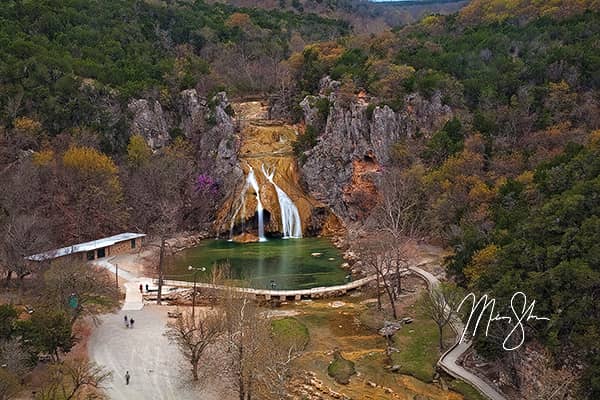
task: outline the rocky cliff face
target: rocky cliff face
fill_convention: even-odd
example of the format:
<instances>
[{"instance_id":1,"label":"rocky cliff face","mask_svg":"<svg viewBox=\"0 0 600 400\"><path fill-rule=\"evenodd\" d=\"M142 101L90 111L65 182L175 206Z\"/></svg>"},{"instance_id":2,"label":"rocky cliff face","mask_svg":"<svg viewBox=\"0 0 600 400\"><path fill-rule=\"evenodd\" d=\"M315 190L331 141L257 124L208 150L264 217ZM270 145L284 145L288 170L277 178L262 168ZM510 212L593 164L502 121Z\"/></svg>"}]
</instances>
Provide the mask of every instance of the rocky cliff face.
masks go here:
<instances>
[{"instance_id":1,"label":"rocky cliff face","mask_svg":"<svg viewBox=\"0 0 600 400\"><path fill-rule=\"evenodd\" d=\"M233 118L227 113L231 108L225 92L219 92L212 100L214 107L207 107L199 100L200 106L197 113L182 113L182 124L194 127L195 131L189 131L183 130L184 135L191 138L196 137L198 141L199 159L202 168L220 179L225 183L224 192L228 193L231 187L243 178L243 172L237 156L240 145L240 139L237 133ZM203 128L198 128L200 123L207 123ZM188 110L194 110L190 102Z\"/></svg>"},{"instance_id":2,"label":"rocky cliff face","mask_svg":"<svg viewBox=\"0 0 600 400\"><path fill-rule=\"evenodd\" d=\"M153 149L160 148L168 144L170 137L169 133L172 122L170 116L165 114L161 105L158 101L154 100L140 99L134 99L128 103L128 109L133 116L132 121L132 132L143 136L146 140L149 146Z\"/></svg>"},{"instance_id":3,"label":"rocky cliff face","mask_svg":"<svg viewBox=\"0 0 600 400\"><path fill-rule=\"evenodd\" d=\"M198 95L194 88L180 92L168 107L153 99L133 99L128 104L128 109L131 115L131 125L133 133L142 135L153 149L157 149L163 147L169 143L173 133L179 133L191 138L206 128L206 120L213 114L217 122L231 123L231 119L226 115L225 110L229 104L225 92L218 93L213 100L214 110L210 108L206 99Z\"/></svg>"},{"instance_id":4,"label":"rocky cliff face","mask_svg":"<svg viewBox=\"0 0 600 400\"><path fill-rule=\"evenodd\" d=\"M131 122L132 132L143 136L154 151L169 144L172 139L172 133L180 133L197 144L198 152L198 161L200 168L221 180L228 186L228 182L234 182L242 177L242 172L237 159L237 153L239 146L239 140L232 117L226 111L230 109L227 97L223 91L219 93L209 102L197 93L195 89L183 91L172 101L173 105L166 107L156 100L142 99L131 100L128 105L128 109L131 115Z\"/></svg>"},{"instance_id":5,"label":"rocky cliff face","mask_svg":"<svg viewBox=\"0 0 600 400\"><path fill-rule=\"evenodd\" d=\"M336 227L335 222L328 208L305 193L300 182L300 172L291 146L297 137L297 127L279 121L263 119L266 113L258 112L251 112L250 102L236 104L236 116L241 119L241 145L237 156L246 177L251 171L257 186L263 210L264 231L267 236L279 236L284 234L284 220L281 199L275 185L288 197L297 209L302 235L317 235L322 233L325 228L332 229ZM258 240L259 224L257 209L258 201L257 190L248 182L240 182L221 208L215 225L219 235L232 237L236 241L249 241ZM287 214L288 219L296 221L291 214Z\"/></svg>"},{"instance_id":6,"label":"rocky cliff face","mask_svg":"<svg viewBox=\"0 0 600 400\"><path fill-rule=\"evenodd\" d=\"M431 99L426 99L417 94L406 96L404 108L396 112L387 106L371 108L365 99L357 98L348 105L337 99L335 91L328 96L331 104L324 131L321 135L317 145L307 153L307 160L302 167L303 177L314 197L331 207L335 213L347 222L362 218L376 201L377 191L374 185L374 176L382 166L388 163L390 146L404 138L409 138L419 134L428 135L441 128L445 122L452 118L452 111L447 105L443 105L439 94L434 95ZM310 96L302 102L306 124L314 124L317 112L311 104L316 104L316 97Z\"/></svg>"}]
</instances>

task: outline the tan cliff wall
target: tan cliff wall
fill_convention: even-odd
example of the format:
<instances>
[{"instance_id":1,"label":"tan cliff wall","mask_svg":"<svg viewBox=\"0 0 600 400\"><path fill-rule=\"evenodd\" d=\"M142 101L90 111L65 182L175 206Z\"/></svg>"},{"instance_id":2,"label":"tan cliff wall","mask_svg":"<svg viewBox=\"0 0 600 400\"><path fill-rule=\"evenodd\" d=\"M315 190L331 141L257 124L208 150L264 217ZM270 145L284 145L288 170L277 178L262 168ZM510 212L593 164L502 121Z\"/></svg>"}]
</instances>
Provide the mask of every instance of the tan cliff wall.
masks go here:
<instances>
[{"instance_id":1,"label":"tan cliff wall","mask_svg":"<svg viewBox=\"0 0 600 400\"><path fill-rule=\"evenodd\" d=\"M300 170L292 146L297 137L299 127L274 120L267 120L266 106L256 102L248 102L233 105L241 127L240 138L241 143L238 154L239 163L245 177L238 180L236 188L222 206L219 212L216 225L221 236L228 234L233 220L234 233L249 232L256 234L257 226L256 216L257 200L253 188L247 188L243 195L245 180L252 168L260 189L260 196L265 212L265 233L275 235L280 234L282 225L280 207L275 187L269 182L263 172L263 167L267 172L274 171L273 181L285 192L298 208L304 235L322 234L323 226L328 226L328 230L339 229L327 207L306 192L302 184ZM246 235L242 240L250 240Z\"/></svg>"}]
</instances>

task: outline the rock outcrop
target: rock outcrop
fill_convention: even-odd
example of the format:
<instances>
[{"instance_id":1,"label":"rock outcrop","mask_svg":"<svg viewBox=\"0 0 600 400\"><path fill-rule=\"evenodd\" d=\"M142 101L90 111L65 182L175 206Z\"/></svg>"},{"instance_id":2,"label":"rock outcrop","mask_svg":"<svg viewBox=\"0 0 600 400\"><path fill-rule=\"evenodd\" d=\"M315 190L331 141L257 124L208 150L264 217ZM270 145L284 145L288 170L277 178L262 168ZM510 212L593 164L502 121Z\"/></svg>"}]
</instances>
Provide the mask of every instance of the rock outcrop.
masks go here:
<instances>
[{"instance_id":1,"label":"rock outcrop","mask_svg":"<svg viewBox=\"0 0 600 400\"><path fill-rule=\"evenodd\" d=\"M137 99L129 101L128 109L132 115L132 132L143 136L146 140L149 146L153 149L161 148L170 142L170 129L172 125L171 118L165 114L162 106L157 100Z\"/></svg>"},{"instance_id":2,"label":"rock outcrop","mask_svg":"<svg viewBox=\"0 0 600 400\"><path fill-rule=\"evenodd\" d=\"M250 119L242 121L241 128L242 143L237 156L246 177L252 171L258 190L264 214L264 231L267 236L278 236L284 234L284 225L279 194L276 189L274 183L287 195L297 209L303 235L320 235L327 221L332 230L335 226L334 221L330 220L330 212L326 207L305 193L300 182L300 174L292 148L292 143L297 139L296 127L275 121ZM247 233L252 233L255 237L258 232L258 217L257 213L258 197L254 189L243 182L238 181L238 185L223 205L217 219L216 228L220 234L231 234L234 240L246 241ZM245 104L237 104L238 109L247 108ZM271 180L266 176L272 173Z\"/></svg>"},{"instance_id":3,"label":"rock outcrop","mask_svg":"<svg viewBox=\"0 0 600 400\"><path fill-rule=\"evenodd\" d=\"M333 209L335 213L347 222L362 218L376 200L377 192L370 176L378 172L381 166L389 163L389 148L400 139L413 137L418 134L429 135L442 127L445 122L452 118L452 110L442 103L440 93L434 94L431 99L426 99L416 93L406 96L403 108L396 112L387 106L370 107L365 98L357 98L348 105L336 98L336 94L333 90L328 96L331 104L324 131L321 135L316 146L306 153L306 161L302 167L303 178L313 196ZM313 106L319 97L309 96L301 103L307 124L313 124L317 113ZM326 84L328 89L335 90L334 80ZM324 97L327 91L323 90L320 96Z\"/></svg>"},{"instance_id":4,"label":"rock outcrop","mask_svg":"<svg viewBox=\"0 0 600 400\"><path fill-rule=\"evenodd\" d=\"M131 127L133 132L142 135L153 149L158 149L168 144L174 135L181 134L190 139L204 131L210 130L211 126L217 126L227 132L233 131L234 124L232 118L227 112L230 106L225 92L217 93L211 101L212 107L206 99L199 95L195 89L189 89L181 92L165 106L155 99L133 99L128 104L128 109L131 115Z\"/></svg>"},{"instance_id":5,"label":"rock outcrop","mask_svg":"<svg viewBox=\"0 0 600 400\"><path fill-rule=\"evenodd\" d=\"M200 97L195 89L183 90L179 95L178 108L178 113L180 120L179 127L181 131L186 137L191 138L204 124L204 120L206 116L207 104L206 99Z\"/></svg>"},{"instance_id":6,"label":"rock outcrop","mask_svg":"<svg viewBox=\"0 0 600 400\"><path fill-rule=\"evenodd\" d=\"M194 88L180 92L169 109L156 100L144 99L134 99L129 102L128 107L131 114L131 132L142 135L153 150L157 150L171 143L173 133L181 134L197 143L198 153L198 161L201 170L206 171L223 183L225 192L231 184L239 180L243 174L237 158L237 152L239 148L239 141L232 116L229 115L230 105L225 92L220 92L209 102L197 93Z\"/></svg>"},{"instance_id":7,"label":"rock outcrop","mask_svg":"<svg viewBox=\"0 0 600 400\"><path fill-rule=\"evenodd\" d=\"M240 181L243 177L243 173L237 156L240 145L240 139L237 133L233 118L228 112L231 108L225 92L220 92L211 100L215 107L209 108L203 107L205 113L202 117L202 121L210 121L203 131L195 132L199 139L200 159L205 164L200 166L227 183L225 193L228 193L231 186Z\"/></svg>"}]
</instances>

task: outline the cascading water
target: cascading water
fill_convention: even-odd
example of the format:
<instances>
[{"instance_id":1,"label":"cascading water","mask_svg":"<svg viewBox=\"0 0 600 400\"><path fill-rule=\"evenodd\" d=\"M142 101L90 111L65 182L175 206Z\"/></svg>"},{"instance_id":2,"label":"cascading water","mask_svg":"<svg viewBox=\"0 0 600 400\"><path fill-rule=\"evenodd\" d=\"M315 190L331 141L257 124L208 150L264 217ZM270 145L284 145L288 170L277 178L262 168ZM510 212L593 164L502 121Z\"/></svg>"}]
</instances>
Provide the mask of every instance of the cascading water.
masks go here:
<instances>
[{"instance_id":1,"label":"cascading water","mask_svg":"<svg viewBox=\"0 0 600 400\"><path fill-rule=\"evenodd\" d=\"M242 188L240 199L240 203L238 207L236 209L231 219L230 228L229 241L233 241L233 232L235 224L236 219L240 211L242 211L242 221L245 217L245 207L245 197L246 193L249 188L249 184L247 179L244 183L243 190Z\"/></svg>"},{"instance_id":2,"label":"cascading water","mask_svg":"<svg viewBox=\"0 0 600 400\"><path fill-rule=\"evenodd\" d=\"M281 212L282 228L282 232L283 238L302 238L302 231L300 215L296 206L286 193L274 182L273 178L275 173L274 168L270 173L265 170L264 163L261 167L263 173L269 182L275 187Z\"/></svg>"},{"instance_id":3,"label":"cascading water","mask_svg":"<svg viewBox=\"0 0 600 400\"><path fill-rule=\"evenodd\" d=\"M248 175L241 194L240 201L241 201L240 205L236 210L231 221L230 234L230 240L233 240L233 230L236 218L240 210L243 212L242 221L245 217L245 197L247 192L251 186L255 192L257 201L258 227L258 231L259 241L263 242L267 240L264 234L264 211L260 196L260 189L252 167L250 167Z\"/></svg>"},{"instance_id":4,"label":"cascading water","mask_svg":"<svg viewBox=\"0 0 600 400\"><path fill-rule=\"evenodd\" d=\"M260 197L260 192L258 183L255 176L251 166L248 175L247 180L254 190L256 194L257 203L258 223L258 231L259 241L266 241L264 234L264 217L263 206Z\"/></svg>"}]
</instances>

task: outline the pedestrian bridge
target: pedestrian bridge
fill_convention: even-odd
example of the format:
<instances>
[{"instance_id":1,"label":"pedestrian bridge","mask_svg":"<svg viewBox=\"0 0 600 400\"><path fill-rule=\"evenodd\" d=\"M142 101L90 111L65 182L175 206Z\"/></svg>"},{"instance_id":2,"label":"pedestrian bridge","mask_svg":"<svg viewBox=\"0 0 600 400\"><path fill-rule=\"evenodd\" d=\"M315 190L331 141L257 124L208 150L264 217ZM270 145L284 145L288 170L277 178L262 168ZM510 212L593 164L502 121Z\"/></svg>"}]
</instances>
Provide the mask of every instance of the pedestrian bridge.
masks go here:
<instances>
[{"instance_id":1,"label":"pedestrian bridge","mask_svg":"<svg viewBox=\"0 0 600 400\"><path fill-rule=\"evenodd\" d=\"M376 274L341 285L339 285L299 290L278 290L260 289L211 284L207 283L196 283L196 288L216 291L229 292L233 292L253 296L258 300L266 300L277 299L281 301L293 300L310 299L341 296L360 288L375 280ZM194 282L170 280L163 280L163 285L168 286L182 288L194 288ZM158 279L154 279L153 283L158 285Z\"/></svg>"}]
</instances>

